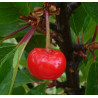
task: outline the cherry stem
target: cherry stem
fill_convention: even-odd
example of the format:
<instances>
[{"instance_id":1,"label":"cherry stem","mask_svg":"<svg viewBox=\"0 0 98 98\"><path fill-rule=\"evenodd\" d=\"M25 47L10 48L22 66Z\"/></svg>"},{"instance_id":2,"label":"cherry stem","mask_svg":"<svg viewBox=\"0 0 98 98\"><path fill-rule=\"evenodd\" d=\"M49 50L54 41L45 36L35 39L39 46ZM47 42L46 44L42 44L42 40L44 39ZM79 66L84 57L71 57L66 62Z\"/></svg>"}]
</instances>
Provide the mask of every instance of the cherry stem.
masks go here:
<instances>
[{"instance_id":1,"label":"cherry stem","mask_svg":"<svg viewBox=\"0 0 98 98\"><path fill-rule=\"evenodd\" d=\"M47 11L45 11L45 15L46 23L46 49L50 49L50 31L49 18L49 12Z\"/></svg>"},{"instance_id":2,"label":"cherry stem","mask_svg":"<svg viewBox=\"0 0 98 98\"><path fill-rule=\"evenodd\" d=\"M27 34L26 34L18 44L17 46L20 46L22 43L26 42L26 44L27 44L33 35L37 28L37 26L32 26L34 27L31 27Z\"/></svg>"},{"instance_id":3,"label":"cherry stem","mask_svg":"<svg viewBox=\"0 0 98 98\"><path fill-rule=\"evenodd\" d=\"M30 26L30 24L27 24L27 25L19 29L5 37L1 42L2 42L10 37L23 30Z\"/></svg>"},{"instance_id":4,"label":"cherry stem","mask_svg":"<svg viewBox=\"0 0 98 98\"><path fill-rule=\"evenodd\" d=\"M93 36L92 42L95 41L96 36L98 31L98 27L97 25Z\"/></svg>"}]
</instances>

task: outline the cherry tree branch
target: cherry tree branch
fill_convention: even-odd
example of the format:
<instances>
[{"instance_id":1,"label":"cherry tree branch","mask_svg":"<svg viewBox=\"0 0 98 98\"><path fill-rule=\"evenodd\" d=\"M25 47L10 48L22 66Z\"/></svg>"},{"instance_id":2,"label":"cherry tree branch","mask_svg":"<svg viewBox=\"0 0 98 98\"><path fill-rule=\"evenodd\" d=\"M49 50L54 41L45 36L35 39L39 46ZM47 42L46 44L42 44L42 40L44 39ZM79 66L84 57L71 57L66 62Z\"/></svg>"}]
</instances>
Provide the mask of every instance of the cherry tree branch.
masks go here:
<instances>
[{"instance_id":1,"label":"cherry tree branch","mask_svg":"<svg viewBox=\"0 0 98 98\"><path fill-rule=\"evenodd\" d=\"M75 58L74 59L73 52L73 45L71 37L70 29L69 18L69 13L68 15L69 11L66 3L63 2L61 3L62 2L58 3L59 2L55 3L55 4L58 9L59 6L60 10L60 14L56 16L56 21L57 29L58 33L57 31L57 36L60 40L59 39L59 44L58 44L61 50L64 54L67 59L67 63L66 74L68 86L71 90L68 92L67 93L67 94L71 93L69 94L78 94L79 88L79 72L77 68L78 64L79 64L80 60L79 60Z\"/></svg>"}]
</instances>

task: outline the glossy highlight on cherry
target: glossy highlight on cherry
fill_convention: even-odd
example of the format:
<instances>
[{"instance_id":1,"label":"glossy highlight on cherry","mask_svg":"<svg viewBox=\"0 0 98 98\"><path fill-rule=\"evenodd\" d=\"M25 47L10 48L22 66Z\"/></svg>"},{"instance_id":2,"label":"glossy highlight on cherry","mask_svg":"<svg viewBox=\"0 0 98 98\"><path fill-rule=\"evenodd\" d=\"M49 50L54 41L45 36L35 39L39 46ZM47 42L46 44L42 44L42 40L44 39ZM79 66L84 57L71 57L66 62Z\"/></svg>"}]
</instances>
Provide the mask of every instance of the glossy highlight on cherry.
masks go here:
<instances>
[{"instance_id":1,"label":"glossy highlight on cherry","mask_svg":"<svg viewBox=\"0 0 98 98\"><path fill-rule=\"evenodd\" d=\"M66 67L66 59L62 52L58 50L48 49L50 50L48 50L44 48L34 48L30 53L28 57L27 62L28 68L31 74L35 77L39 79L53 80L59 78L57 77L61 76L64 71L65 71Z\"/></svg>"}]
</instances>

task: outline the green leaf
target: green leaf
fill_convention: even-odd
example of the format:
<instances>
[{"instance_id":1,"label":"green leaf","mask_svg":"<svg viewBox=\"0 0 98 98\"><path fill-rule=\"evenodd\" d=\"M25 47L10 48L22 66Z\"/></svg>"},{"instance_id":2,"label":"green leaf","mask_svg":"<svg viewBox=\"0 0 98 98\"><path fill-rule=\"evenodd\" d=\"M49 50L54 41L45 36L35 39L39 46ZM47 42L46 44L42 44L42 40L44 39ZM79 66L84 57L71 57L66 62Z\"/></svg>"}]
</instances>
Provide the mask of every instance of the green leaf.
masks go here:
<instances>
[{"instance_id":1,"label":"green leaf","mask_svg":"<svg viewBox=\"0 0 98 98\"><path fill-rule=\"evenodd\" d=\"M31 27L29 27L21 31L15 35L14 35L10 38L20 38L21 37L20 41L22 38L23 36L24 38L24 36L28 31ZM23 27L25 25L20 25L22 26L17 26L17 27L14 31L19 29Z\"/></svg>"},{"instance_id":2,"label":"green leaf","mask_svg":"<svg viewBox=\"0 0 98 98\"><path fill-rule=\"evenodd\" d=\"M8 75L4 77L4 79L0 84L0 95L7 95L9 92L10 87L11 83L12 76L13 70L11 68L11 71L10 69L8 73L5 73ZM4 73L3 71L2 73Z\"/></svg>"},{"instance_id":3,"label":"green leaf","mask_svg":"<svg viewBox=\"0 0 98 98\"><path fill-rule=\"evenodd\" d=\"M87 14L87 18L86 16L83 26L83 34L85 32L87 28L91 21L91 19Z\"/></svg>"},{"instance_id":4,"label":"green leaf","mask_svg":"<svg viewBox=\"0 0 98 98\"><path fill-rule=\"evenodd\" d=\"M5 95L9 94L10 87L13 87L11 85L14 83L11 81L14 81L13 75L15 75L15 69L13 70L12 66L13 68L12 63L17 64L13 62L16 61L12 59L15 58L14 54L15 54L16 48L14 49L5 56L5 58L3 58L3 59L0 66L0 94L3 95L7 94ZM16 77L14 87L16 87L20 86L24 84L26 84L34 80L30 80L32 79L30 78L25 74L22 72L18 71L18 73ZM20 48L23 48L21 47L17 49L19 50L16 51L20 50ZM6 46L11 46L9 44ZM1 45L4 46L6 45ZM16 66L15 64L14 67ZM20 52L22 51L20 51L18 51ZM16 52L17 54L18 52ZM20 54L22 53L19 53Z\"/></svg>"},{"instance_id":5,"label":"green leaf","mask_svg":"<svg viewBox=\"0 0 98 98\"><path fill-rule=\"evenodd\" d=\"M18 47L15 53L13 60L13 69L14 67L13 71L13 75L11 81L12 79L10 89L9 91L9 94L11 94L14 83L16 76L18 68L19 62L20 59L26 45L26 43L24 43Z\"/></svg>"},{"instance_id":6,"label":"green leaf","mask_svg":"<svg viewBox=\"0 0 98 98\"><path fill-rule=\"evenodd\" d=\"M29 4L31 12L35 11L34 10L34 7L42 7L43 6L43 2L30 2Z\"/></svg>"},{"instance_id":7,"label":"green leaf","mask_svg":"<svg viewBox=\"0 0 98 98\"><path fill-rule=\"evenodd\" d=\"M11 2L0 2L0 24L7 24L17 21L18 17L21 15L17 9L16 6L15 8Z\"/></svg>"},{"instance_id":8,"label":"green leaf","mask_svg":"<svg viewBox=\"0 0 98 98\"><path fill-rule=\"evenodd\" d=\"M30 83L33 81L29 76L21 71L18 71L16 77L14 84L14 88L25 84Z\"/></svg>"},{"instance_id":9,"label":"green leaf","mask_svg":"<svg viewBox=\"0 0 98 98\"><path fill-rule=\"evenodd\" d=\"M22 68L21 71L28 76L31 80L36 81L42 81L44 80L38 79L32 76L27 68Z\"/></svg>"},{"instance_id":10,"label":"green leaf","mask_svg":"<svg viewBox=\"0 0 98 98\"><path fill-rule=\"evenodd\" d=\"M0 45L0 62L1 64L1 60L5 57L6 57L7 54L11 51L12 51L12 49L17 45L8 43L4 43Z\"/></svg>"},{"instance_id":11,"label":"green leaf","mask_svg":"<svg viewBox=\"0 0 98 98\"><path fill-rule=\"evenodd\" d=\"M16 48L14 49L9 53L8 53L2 61L0 65L0 95L7 94L9 93L9 89L10 89L11 82L13 71L12 64L15 51Z\"/></svg>"},{"instance_id":12,"label":"green leaf","mask_svg":"<svg viewBox=\"0 0 98 98\"><path fill-rule=\"evenodd\" d=\"M0 24L0 37L4 37L19 29L25 25L20 25L20 23L19 25L20 21L16 21L16 22L8 24ZM18 35L22 35L20 34L25 32L26 34L27 30L28 29L25 29L21 31L17 34L14 36ZM13 36L12 35L12 37L13 37Z\"/></svg>"},{"instance_id":13,"label":"green leaf","mask_svg":"<svg viewBox=\"0 0 98 98\"><path fill-rule=\"evenodd\" d=\"M0 37L4 37L19 29L23 27L25 25L20 25L20 23L19 25L20 21L16 21L15 23L7 24L0 24ZM12 36L10 37L13 38L22 37L28 32L29 28L30 27L27 28Z\"/></svg>"},{"instance_id":14,"label":"green leaf","mask_svg":"<svg viewBox=\"0 0 98 98\"><path fill-rule=\"evenodd\" d=\"M34 35L30 41L29 42L26 48L26 51L29 53L32 49L36 47L37 48L45 48L45 36L41 35Z\"/></svg>"},{"instance_id":15,"label":"green leaf","mask_svg":"<svg viewBox=\"0 0 98 98\"><path fill-rule=\"evenodd\" d=\"M15 88L14 88L12 92L12 95L25 95L26 93L25 89L23 88L25 87L20 86Z\"/></svg>"},{"instance_id":16,"label":"green leaf","mask_svg":"<svg viewBox=\"0 0 98 98\"><path fill-rule=\"evenodd\" d=\"M26 60L22 58L21 57L19 64L24 67L27 67L27 60Z\"/></svg>"},{"instance_id":17,"label":"green leaf","mask_svg":"<svg viewBox=\"0 0 98 98\"><path fill-rule=\"evenodd\" d=\"M79 35L79 34L83 27L83 24L87 15L85 11L81 5L80 7L76 9L70 18L70 23L72 28L77 35Z\"/></svg>"},{"instance_id":18,"label":"green leaf","mask_svg":"<svg viewBox=\"0 0 98 98\"><path fill-rule=\"evenodd\" d=\"M83 5L83 6L88 15L98 24L98 2L86 2L81 4Z\"/></svg>"},{"instance_id":19,"label":"green leaf","mask_svg":"<svg viewBox=\"0 0 98 98\"><path fill-rule=\"evenodd\" d=\"M13 22L15 23L7 24L0 24L0 36L3 37L13 32L14 30L15 32L15 30L19 24L18 22Z\"/></svg>"},{"instance_id":20,"label":"green leaf","mask_svg":"<svg viewBox=\"0 0 98 98\"><path fill-rule=\"evenodd\" d=\"M94 52L96 58L98 58L98 50L97 48ZM98 59L95 60L98 62Z\"/></svg>"},{"instance_id":21,"label":"green leaf","mask_svg":"<svg viewBox=\"0 0 98 98\"><path fill-rule=\"evenodd\" d=\"M46 42L46 37L42 35L35 35L37 33L36 31L34 35L30 40L25 49L27 53L29 53L32 49L36 47L37 48L45 48L45 42L46 44L45 40ZM21 39L22 38L19 38L15 39L19 42ZM28 55L29 54L27 54L27 55Z\"/></svg>"},{"instance_id":22,"label":"green leaf","mask_svg":"<svg viewBox=\"0 0 98 98\"><path fill-rule=\"evenodd\" d=\"M28 16L30 12L30 10L27 2L13 2L14 5L19 11L21 13L24 15Z\"/></svg>"},{"instance_id":23,"label":"green leaf","mask_svg":"<svg viewBox=\"0 0 98 98\"><path fill-rule=\"evenodd\" d=\"M93 63L90 68L87 80L86 90L86 94L89 95L98 95L98 63Z\"/></svg>"},{"instance_id":24,"label":"green leaf","mask_svg":"<svg viewBox=\"0 0 98 98\"><path fill-rule=\"evenodd\" d=\"M0 64L0 83L3 81L11 69L13 58L15 50L14 48L13 50L6 55L5 55ZM0 88L1 88L1 87L0 86Z\"/></svg>"},{"instance_id":25,"label":"green leaf","mask_svg":"<svg viewBox=\"0 0 98 98\"><path fill-rule=\"evenodd\" d=\"M71 34L72 42L75 43L76 33L72 30L74 29L70 28Z\"/></svg>"},{"instance_id":26,"label":"green leaf","mask_svg":"<svg viewBox=\"0 0 98 98\"><path fill-rule=\"evenodd\" d=\"M92 40L95 30L96 26L96 24L90 17L89 22L89 23L87 27L86 26L86 30L85 28L83 34L84 32L84 35L83 39L84 43L86 43L90 40ZM85 21L85 23L86 23L86 22Z\"/></svg>"},{"instance_id":27,"label":"green leaf","mask_svg":"<svg viewBox=\"0 0 98 98\"><path fill-rule=\"evenodd\" d=\"M87 60L86 61L81 63L80 65L80 69L82 73L81 77L80 75L80 80L81 82L86 81L87 81L87 77L88 77L89 70L93 62L94 62L93 57L91 53L89 53L87 57Z\"/></svg>"},{"instance_id":28,"label":"green leaf","mask_svg":"<svg viewBox=\"0 0 98 98\"><path fill-rule=\"evenodd\" d=\"M40 85L31 89L27 94L28 95L45 95L45 93L46 83L44 83Z\"/></svg>"}]
</instances>

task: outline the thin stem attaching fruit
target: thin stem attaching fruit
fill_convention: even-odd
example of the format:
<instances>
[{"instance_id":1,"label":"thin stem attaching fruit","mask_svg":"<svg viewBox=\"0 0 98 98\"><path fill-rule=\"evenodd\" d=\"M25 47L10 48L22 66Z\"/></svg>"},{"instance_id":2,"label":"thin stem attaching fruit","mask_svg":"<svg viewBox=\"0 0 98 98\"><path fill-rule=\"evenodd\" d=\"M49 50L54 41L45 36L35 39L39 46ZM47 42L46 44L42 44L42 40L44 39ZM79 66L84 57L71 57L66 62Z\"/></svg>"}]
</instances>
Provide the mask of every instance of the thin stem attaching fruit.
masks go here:
<instances>
[{"instance_id":1,"label":"thin stem attaching fruit","mask_svg":"<svg viewBox=\"0 0 98 98\"><path fill-rule=\"evenodd\" d=\"M45 15L46 23L46 49L50 49L50 31L49 18L49 12L47 11L45 11Z\"/></svg>"}]
</instances>

